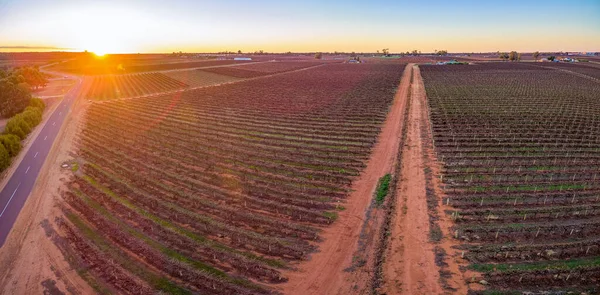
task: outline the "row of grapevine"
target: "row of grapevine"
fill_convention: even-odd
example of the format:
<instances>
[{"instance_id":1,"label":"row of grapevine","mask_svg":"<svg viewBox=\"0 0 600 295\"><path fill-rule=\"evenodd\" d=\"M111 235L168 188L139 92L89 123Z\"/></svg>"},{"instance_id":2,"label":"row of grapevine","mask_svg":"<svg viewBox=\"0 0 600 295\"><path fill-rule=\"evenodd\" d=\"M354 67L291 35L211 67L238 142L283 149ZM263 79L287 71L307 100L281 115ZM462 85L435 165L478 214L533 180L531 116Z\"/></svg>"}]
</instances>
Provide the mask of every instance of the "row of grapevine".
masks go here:
<instances>
[{"instance_id":1,"label":"row of grapevine","mask_svg":"<svg viewBox=\"0 0 600 295\"><path fill-rule=\"evenodd\" d=\"M446 208L446 213L454 220L453 237L461 242L461 256L471 262L471 269L480 272L493 289L533 291L577 289L581 291L599 290L598 268L600 223L600 84L578 74L584 73L589 76L600 75L600 69L576 65L542 67L536 64L514 63L487 63L467 66L421 66L428 98L435 150L443 166L441 177L445 194L442 201ZM573 73L556 69L567 69Z\"/></svg>"},{"instance_id":2,"label":"row of grapevine","mask_svg":"<svg viewBox=\"0 0 600 295\"><path fill-rule=\"evenodd\" d=\"M184 88L190 86L186 84L160 73L143 73L145 74L121 75L116 75L94 76L86 78L91 85L89 90L86 94L87 98L93 100L109 100L123 98L134 97Z\"/></svg>"}]
</instances>

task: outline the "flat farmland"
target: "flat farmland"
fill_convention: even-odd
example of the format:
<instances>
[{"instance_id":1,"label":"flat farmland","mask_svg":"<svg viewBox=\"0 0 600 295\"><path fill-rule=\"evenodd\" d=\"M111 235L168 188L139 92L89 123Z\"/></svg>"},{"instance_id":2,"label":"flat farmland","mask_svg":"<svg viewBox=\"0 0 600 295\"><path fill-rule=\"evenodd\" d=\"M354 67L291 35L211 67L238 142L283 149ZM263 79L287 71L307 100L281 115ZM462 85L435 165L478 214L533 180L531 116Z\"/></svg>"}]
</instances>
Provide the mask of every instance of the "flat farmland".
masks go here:
<instances>
[{"instance_id":1,"label":"flat farmland","mask_svg":"<svg viewBox=\"0 0 600 295\"><path fill-rule=\"evenodd\" d=\"M600 83L579 75L597 76L600 70L580 65L553 65L549 68L527 63L488 63L468 66L421 66L429 107L435 151L443 167L440 176L445 193L440 202L446 215L453 220L451 238L458 242L457 255L475 275L466 279L476 291L480 283L490 290L515 291L585 291L595 295L600 289L599 205L600 191Z\"/></svg>"},{"instance_id":2,"label":"flat farmland","mask_svg":"<svg viewBox=\"0 0 600 295\"><path fill-rule=\"evenodd\" d=\"M269 62L239 66L223 67L217 67L200 70L203 72L207 72L239 78L251 78L284 72L306 68L323 64L319 62L291 62Z\"/></svg>"},{"instance_id":3,"label":"flat farmland","mask_svg":"<svg viewBox=\"0 0 600 295\"><path fill-rule=\"evenodd\" d=\"M600 80L600 65L591 63L579 62L581 63L551 63L549 64L543 63L543 65L552 68L559 69L576 73L590 77L595 79Z\"/></svg>"},{"instance_id":4,"label":"flat farmland","mask_svg":"<svg viewBox=\"0 0 600 295\"><path fill-rule=\"evenodd\" d=\"M41 89L35 91L32 93L36 96L60 96L66 93L72 88L75 83L74 79L53 79L48 82L47 86Z\"/></svg>"},{"instance_id":5,"label":"flat farmland","mask_svg":"<svg viewBox=\"0 0 600 295\"><path fill-rule=\"evenodd\" d=\"M174 71L164 72L165 75L180 81L193 87L201 87L233 82L247 79L288 72L298 70L305 69L316 66L322 65L325 63L310 61L303 61L283 62L271 61L238 66L230 66L216 67L198 70L180 71Z\"/></svg>"},{"instance_id":6,"label":"flat farmland","mask_svg":"<svg viewBox=\"0 0 600 295\"><path fill-rule=\"evenodd\" d=\"M75 256L86 265L87 278L96 289L119 293L148 294L153 292L219 294L274 294L273 285L289 280L282 274L318 250L322 231L335 221L342 210L353 180L363 171L394 97L404 66L399 64L328 64L309 69L229 84L145 98L92 103L88 108L77 141L75 174L65 195L61 228Z\"/></svg>"},{"instance_id":7,"label":"flat farmland","mask_svg":"<svg viewBox=\"0 0 600 295\"><path fill-rule=\"evenodd\" d=\"M198 70L188 70L184 71L176 71L164 72L164 75L184 83L192 87L201 87L215 85L232 82L238 81L243 79L234 77L206 71Z\"/></svg>"},{"instance_id":8,"label":"flat farmland","mask_svg":"<svg viewBox=\"0 0 600 295\"><path fill-rule=\"evenodd\" d=\"M90 85L89 89L85 95L88 99L95 100L109 100L133 97L174 90L185 88L190 85L169 77L161 73L143 73L141 74L119 75L107 75L86 77L86 83Z\"/></svg>"},{"instance_id":9,"label":"flat farmland","mask_svg":"<svg viewBox=\"0 0 600 295\"><path fill-rule=\"evenodd\" d=\"M53 71L84 75L126 74L131 73L161 71L194 68L221 66L226 65L250 63L247 61L221 60L211 59L185 60L170 58L137 59L129 56L110 56L102 59L94 57L80 57L77 59L64 61L48 68Z\"/></svg>"}]
</instances>

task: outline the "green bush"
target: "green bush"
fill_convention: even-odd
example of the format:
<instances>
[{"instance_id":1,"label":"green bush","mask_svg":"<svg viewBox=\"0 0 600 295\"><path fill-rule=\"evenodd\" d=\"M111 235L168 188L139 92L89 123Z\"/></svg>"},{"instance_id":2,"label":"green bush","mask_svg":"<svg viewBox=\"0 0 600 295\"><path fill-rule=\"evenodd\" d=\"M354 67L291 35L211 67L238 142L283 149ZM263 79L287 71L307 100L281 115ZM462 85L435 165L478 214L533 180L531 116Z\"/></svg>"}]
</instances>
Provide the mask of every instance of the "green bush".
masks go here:
<instances>
[{"instance_id":1,"label":"green bush","mask_svg":"<svg viewBox=\"0 0 600 295\"><path fill-rule=\"evenodd\" d=\"M43 100L38 98L32 98L30 101L29 106L32 107L40 109L40 111L44 112L43 111L45 108L45 104Z\"/></svg>"},{"instance_id":2,"label":"green bush","mask_svg":"<svg viewBox=\"0 0 600 295\"><path fill-rule=\"evenodd\" d=\"M12 118L7 122L4 132L6 134L12 134L16 136L21 140L25 139L29 132L30 132L30 128L20 116L16 116Z\"/></svg>"},{"instance_id":3,"label":"green bush","mask_svg":"<svg viewBox=\"0 0 600 295\"><path fill-rule=\"evenodd\" d=\"M8 152L4 146L2 145L0 145L0 172L5 170L10 164L10 156Z\"/></svg>"},{"instance_id":4,"label":"green bush","mask_svg":"<svg viewBox=\"0 0 600 295\"><path fill-rule=\"evenodd\" d=\"M13 134L3 134L5 135L0 135L0 145L4 146L4 147L7 151L10 157L14 157L18 154L21 149L21 142L19 137Z\"/></svg>"},{"instance_id":5,"label":"green bush","mask_svg":"<svg viewBox=\"0 0 600 295\"><path fill-rule=\"evenodd\" d=\"M377 205L382 205L384 201L386 196L388 195L389 187L390 182L392 178L391 174L387 174L385 175L379 179L376 190L375 195L375 200Z\"/></svg>"},{"instance_id":6,"label":"green bush","mask_svg":"<svg viewBox=\"0 0 600 295\"><path fill-rule=\"evenodd\" d=\"M35 98L30 100L29 104L24 111L15 115L9 119L4 130L4 134L0 135L0 171L2 171L10 165L10 159L18 155L22 147L21 144L21 140L25 139L29 133L33 130L33 128L41 123L43 110L45 109L45 103L40 99Z\"/></svg>"},{"instance_id":7,"label":"green bush","mask_svg":"<svg viewBox=\"0 0 600 295\"><path fill-rule=\"evenodd\" d=\"M31 129L41 123L42 119L42 111L38 108L28 106L23 113L20 114L30 127Z\"/></svg>"},{"instance_id":8,"label":"green bush","mask_svg":"<svg viewBox=\"0 0 600 295\"><path fill-rule=\"evenodd\" d=\"M31 132L33 128L41 123L42 119L42 109L39 108L44 106L42 101L42 105L36 104L38 106L28 106L23 112L16 115L9 119L6 126L5 131L6 134L12 134L18 136L22 141Z\"/></svg>"}]
</instances>

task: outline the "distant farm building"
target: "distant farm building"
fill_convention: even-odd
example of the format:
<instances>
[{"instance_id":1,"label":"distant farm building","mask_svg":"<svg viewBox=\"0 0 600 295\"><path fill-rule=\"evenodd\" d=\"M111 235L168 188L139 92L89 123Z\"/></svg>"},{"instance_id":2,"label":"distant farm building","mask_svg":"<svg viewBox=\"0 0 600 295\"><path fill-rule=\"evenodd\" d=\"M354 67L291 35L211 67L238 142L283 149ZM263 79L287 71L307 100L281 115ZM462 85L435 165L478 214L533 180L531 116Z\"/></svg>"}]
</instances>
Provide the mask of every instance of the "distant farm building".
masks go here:
<instances>
[{"instance_id":1,"label":"distant farm building","mask_svg":"<svg viewBox=\"0 0 600 295\"><path fill-rule=\"evenodd\" d=\"M455 59L452 60L444 62L437 62L434 64L439 65L461 65L470 64L467 62L460 62Z\"/></svg>"},{"instance_id":2,"label":"distant farm building","mask_svg":"<svg viewBox=\"0 0 600 295\"><path fill-rule=\"evenodd\" d=\"M249 57L235 57L234 60L237 61L250 61L253 59Z\"/></svg>"}]
</instances>

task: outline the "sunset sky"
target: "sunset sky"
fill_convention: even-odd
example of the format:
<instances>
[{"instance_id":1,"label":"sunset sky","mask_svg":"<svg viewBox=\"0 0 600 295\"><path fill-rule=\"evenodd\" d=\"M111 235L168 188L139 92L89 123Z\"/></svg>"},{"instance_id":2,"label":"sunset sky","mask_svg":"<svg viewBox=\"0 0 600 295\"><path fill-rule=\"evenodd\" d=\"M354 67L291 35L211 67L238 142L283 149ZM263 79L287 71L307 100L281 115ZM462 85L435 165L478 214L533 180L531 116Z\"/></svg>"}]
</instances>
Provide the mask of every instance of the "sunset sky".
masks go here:
<instances>
[{"instance_id":1,"label":"sunset sky","mask_svg":"<svg viewBox=\"0 0 600 295\"><path fill-rule=\"evenodd\" d=\"M416 49L425 52L441 49L458 52L505 51L509 50L528 51L600 51L600 0L554 1L484 1L436 1L322 1L310 0L293 2L265 0L246 1L232 0L208 1L161 0L93 1L58 0L0 0L0 51L12 51L17 46L67 48L105 53L112 52L162 52L183 51L187 52L242 51L264 50L269 52L302 51L342 51L373 52L384 47L396 52Z\"/></svg>"}]
</instances>

